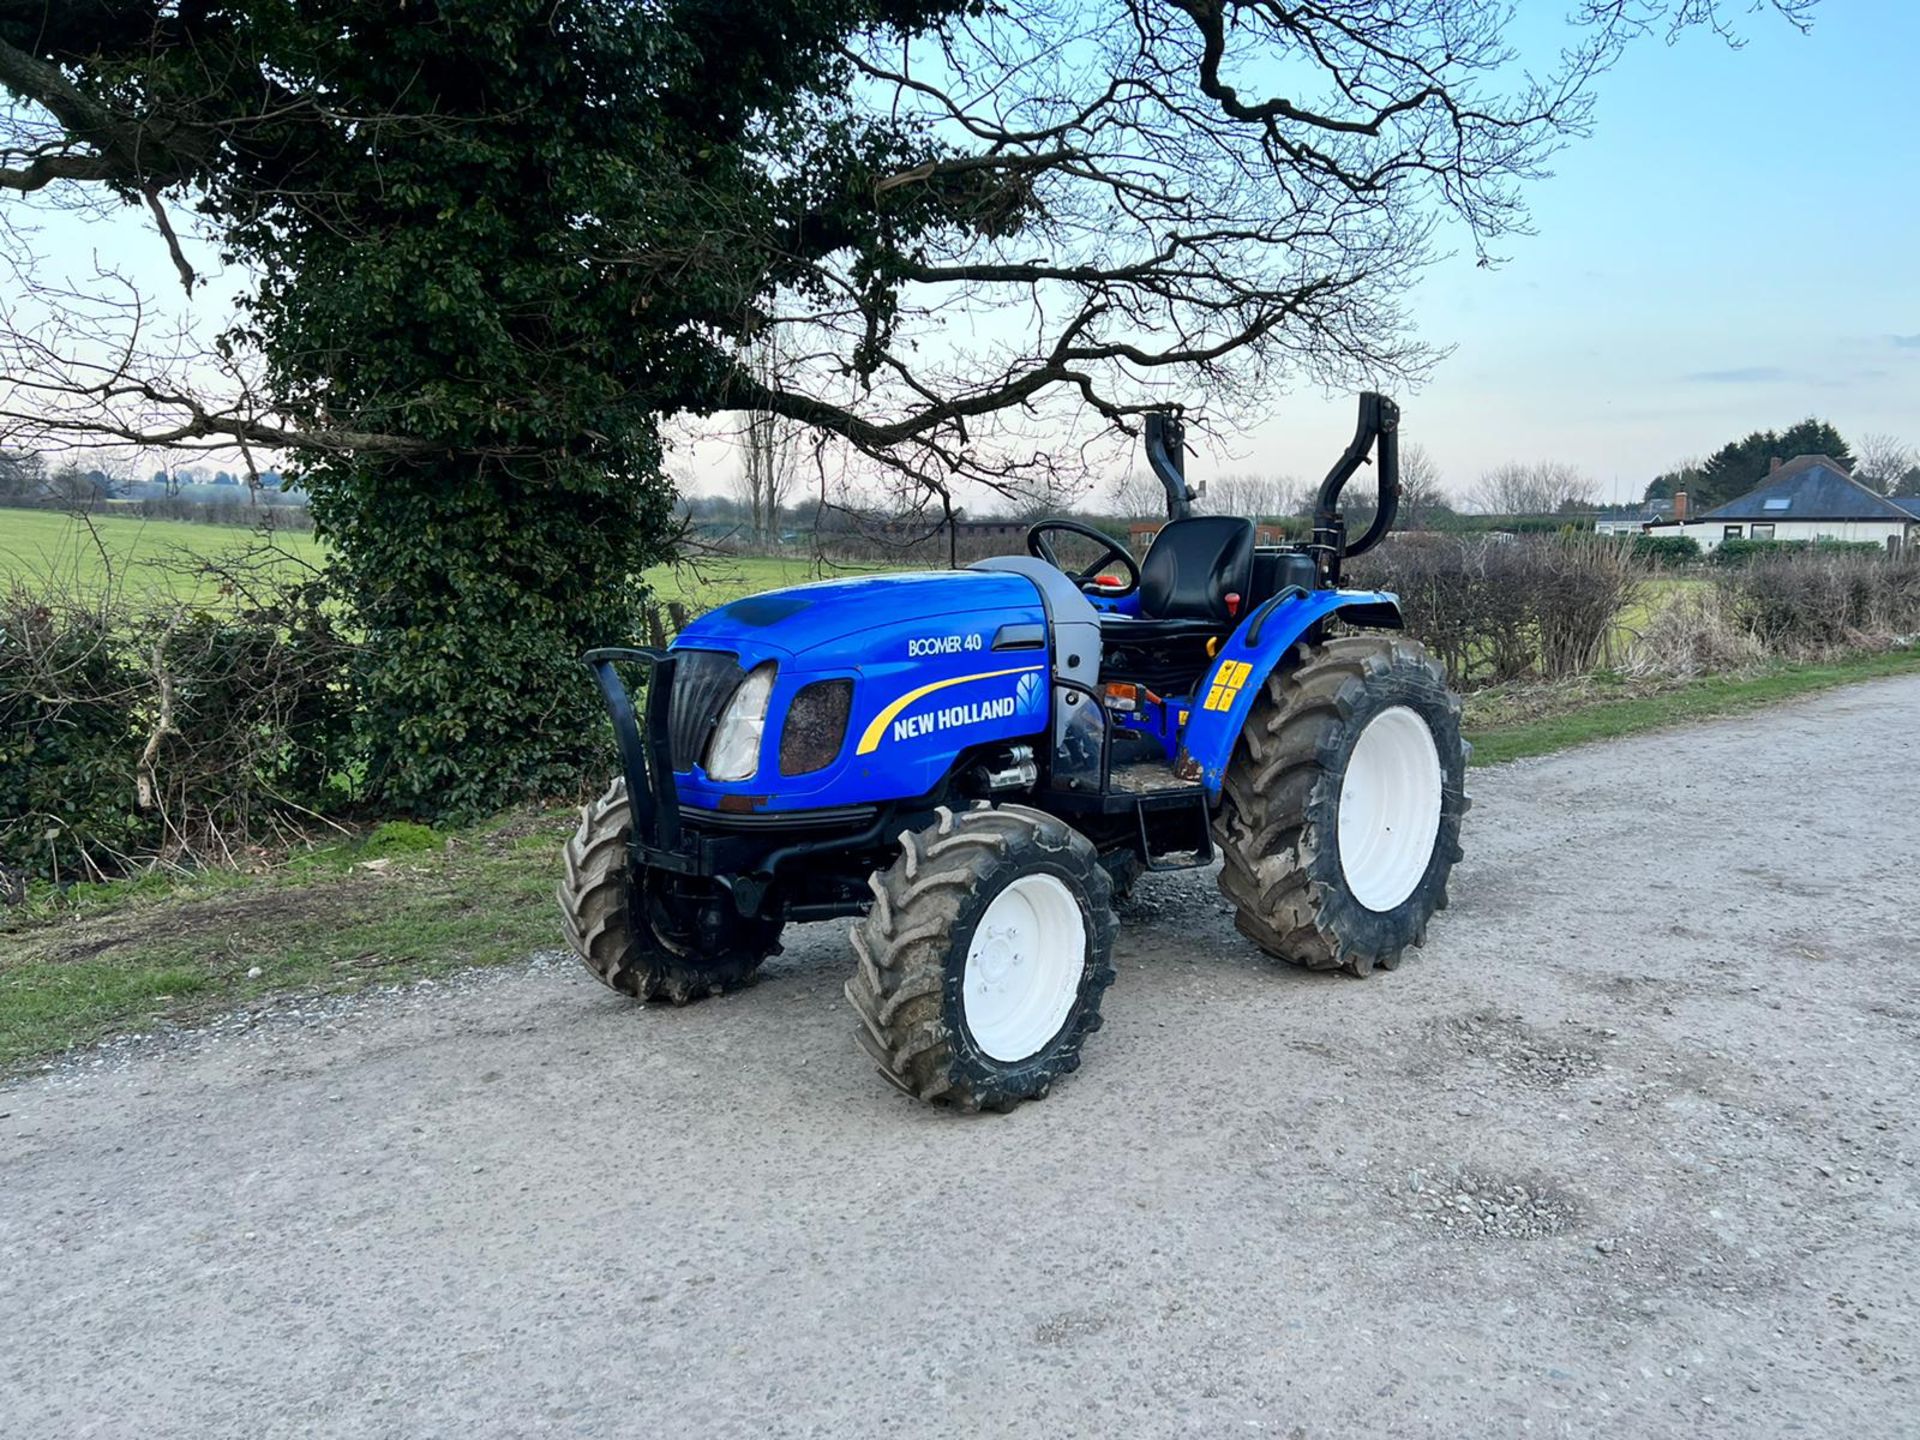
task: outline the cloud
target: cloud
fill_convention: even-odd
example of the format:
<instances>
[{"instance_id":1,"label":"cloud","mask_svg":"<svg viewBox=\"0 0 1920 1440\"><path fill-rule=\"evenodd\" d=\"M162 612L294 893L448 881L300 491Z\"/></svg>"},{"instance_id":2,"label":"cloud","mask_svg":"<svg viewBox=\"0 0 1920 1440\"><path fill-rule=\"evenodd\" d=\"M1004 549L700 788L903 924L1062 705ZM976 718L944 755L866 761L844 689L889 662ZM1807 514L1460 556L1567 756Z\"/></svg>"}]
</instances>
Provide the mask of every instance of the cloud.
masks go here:
<instances>
[{"instance_id":1,"label":"cloud","mask_svg":"<svg viewBox=\"0 0 1920 1440\"><path fill-rule=\"evenodd\" d=\"M1920 349L1920 333L1903 335L1893 335L1889 337L1892 343L1896 348L1907 349Z\"/></svg>"},{"instance_id":2,"label":"cloud","mask_svg":"<svg viewBox=\"0 0 1920 1440\"><path fill-rule=\"evenodd\" d=\"M1683 378L1690 382L1714 384L1739 384L1781 382L1796 379L1793 373L1780 367L1770 366L1755 366L1696 372L1687 375Z\"/></svg>"},{"instance_id":3,"label":"cloud","mask_svg":"<svg viewBox=\"0 0 1920 1440\"><path fill-rule=\"evenodd\" d=\"M1862 368L1838 374L1814 379L1811 383L1822 388L1837 389L1850 389L1860 385L1878 381L1888 378L1890 372L1881 368Z\"/></svg>"}]
</instances>

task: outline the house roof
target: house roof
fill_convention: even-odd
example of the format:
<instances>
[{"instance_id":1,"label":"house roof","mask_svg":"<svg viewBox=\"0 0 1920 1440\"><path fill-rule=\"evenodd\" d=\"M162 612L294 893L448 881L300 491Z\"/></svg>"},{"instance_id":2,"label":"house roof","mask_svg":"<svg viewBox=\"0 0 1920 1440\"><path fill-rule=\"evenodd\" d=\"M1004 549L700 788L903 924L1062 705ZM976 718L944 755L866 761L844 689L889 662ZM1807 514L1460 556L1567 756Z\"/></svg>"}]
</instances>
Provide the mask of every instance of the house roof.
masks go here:
<instances>
[{"instance_id":1,"label":"house roof","mask_svg":"<svg viewBox=\"0 0 1920 1440\"><path fill-rule=\"evenodd\" d=\"M1778 467L1755 489L1698 517L1699 521L1770 521L1783 520L1838 521L1853 520L1910 521L1920 517L1852 479L1840 464L1824 456L1802 455Z\"/></svg>"},{"instance_id":2,"label":"house roof","mask_svg":"<svg viewBox=\"0 0 1920 1440\"><path fill-rule=\"evenodd\" d=\"M1898 497L1890 497L1890 503L1900 508L1916 518L1920 518L1920 496L1900 496Z\"/></svg>"}]
</instances>

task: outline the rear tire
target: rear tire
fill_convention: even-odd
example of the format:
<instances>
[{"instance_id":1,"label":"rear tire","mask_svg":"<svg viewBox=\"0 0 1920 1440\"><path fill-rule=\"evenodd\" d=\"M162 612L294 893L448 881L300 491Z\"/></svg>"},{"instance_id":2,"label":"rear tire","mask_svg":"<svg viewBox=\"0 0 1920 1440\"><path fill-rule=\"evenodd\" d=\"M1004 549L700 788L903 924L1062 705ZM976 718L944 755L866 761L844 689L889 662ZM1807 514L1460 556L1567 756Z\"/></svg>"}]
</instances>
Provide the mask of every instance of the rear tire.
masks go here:
<instances>
[{"instance_id":1,"label":"rear tire","mask_svg":"<svg viewBox=\"0 0 1920 1440\"><path fill-rule=\"evenodd\" d=\"M957 814L942 808L935 826L901 836L901 859L873 877L874 907L850 932L858 967L845 990L862 1022L856 1036L892 1085L921 1100L944 1102L962 1110L1009 1109L1020 1101L1044 1097L1055 1079L1078 1068L1084 1038L1099 1028L1102 995L1115 977L1110 957L1117 924L1111 906L1111 882L1090 841L1055 817L1022 806L981 807Z\"/></svg>"},{"instance_id":2,"label":"rear tire","mask_svg":"<svg viewBox=\"0 0 1920 1440\"><path fill-rule=\"evenodd\" d=\"M564 929L571 948L595 977L612 989L640 1000L664 1000L676 1006L747 985L763 960L779 950L779 923L731 916L717 943L677 931L658 903L647 898L633 874L629 851L632 823L625 779L617 779L600 798L582 809L582 822L564 848L566 873L557 890Z\"/></svg>"},{"instance_id":3,"label":"rear tire","mask_svg":"<svg viewBox=\"0 0 1920 1440\"><path fill-rule=\"evenodd\" d=\"M1297 663L1272 674L1251 713L1229 763L1213 833L1224 858L1219 887L1235 905L1238 929L1271 955L1312 969L1344 969L1355 976L1397 967L1406 946L1422 944L1431 915L1446 907L1448 875L1462 854L1459 840L1467 749L1461 737L1459 700L1422 646L1399 636L1350 636L1299 648Z\"/></svg>"}]
</instances>

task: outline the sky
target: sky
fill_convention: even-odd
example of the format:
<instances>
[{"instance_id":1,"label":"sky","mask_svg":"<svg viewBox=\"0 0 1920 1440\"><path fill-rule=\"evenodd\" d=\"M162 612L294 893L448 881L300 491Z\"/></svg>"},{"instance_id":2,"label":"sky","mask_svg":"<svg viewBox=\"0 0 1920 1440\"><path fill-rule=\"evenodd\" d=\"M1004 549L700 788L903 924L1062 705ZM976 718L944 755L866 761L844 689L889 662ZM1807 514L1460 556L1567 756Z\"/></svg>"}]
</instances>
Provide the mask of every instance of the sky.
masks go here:
<instances>
[{"instance_id":1,"label":"sky","mask_svg":"<svg viewBox=\"0 0 1920 1440\"><path fill-rule=\"evenodd\" d=\"M1403 438L1425 445L1455 491L1503 460L1568 460L1587 470L1610 500L1637 496L1654 474L1757 429L1781 428L1811 413L1830 419L1846 436L1883 431L1920 444L1920 117L1914 108L1913 65L1920 56L1920 4L1910 0L1826 0L1806 36L1768 14L1743 18L1744 50L1697 31L1673 46L1642 42L1599 85L1595 133L1555 158L1556 175L1530 190L1535 235L1505 242L1508 264L1484 272L1465 254L1429 270L1411 302L1424 337L1456 348L1425 388L1403 397ZM1243 450L1248 461L1312 474L1322 467L1294 454L1333 456L1351 427L1350 402L1303 395L1289 401Z\"/></svg>"},{"instance_id":2,"label":"sky","mask_svg":"<svg viewBox=\"0 0 1920 1440\"><path fill-rule=\"evenodd\" d=\"M1482 270L1466 247L1428 270L1409 300L1422 338L1453 350L1423 387L1401 394L1404 440L1423 444L1456 496L1486 470L1507 461L1570 461L1595 478L1604 499L1636 498L1653 475L1748 433L1818 414L1850 436L1886 431L1920 445L1920 123L1910 87L1920 47L1920 0L1825 0L1808 35L1767 13L1741 17L1744 49L1697 30L1670 46L1655 38L1637 44L1599 84L1595 132L1555 157L1555 174L1528 189L1535 234L1503 240L1504 265ZM1303 390L1280 398L1266 423L1210 442L1188 466L1191 477L1251 470L1317 479L1344 446L1353 425L1353 398ZM136 210L107 222L55 215L42 221L41 250L128 265L159 293L169 290L168 261ZM722 490L734 462L725 446L683 448L678 465L702 491ZM1543 26L1566 10L1562 0L1526 0L1522 24ZM203 290L202 308L219 308L233 287L216 282Z\"/></svg>"}]
</instances>

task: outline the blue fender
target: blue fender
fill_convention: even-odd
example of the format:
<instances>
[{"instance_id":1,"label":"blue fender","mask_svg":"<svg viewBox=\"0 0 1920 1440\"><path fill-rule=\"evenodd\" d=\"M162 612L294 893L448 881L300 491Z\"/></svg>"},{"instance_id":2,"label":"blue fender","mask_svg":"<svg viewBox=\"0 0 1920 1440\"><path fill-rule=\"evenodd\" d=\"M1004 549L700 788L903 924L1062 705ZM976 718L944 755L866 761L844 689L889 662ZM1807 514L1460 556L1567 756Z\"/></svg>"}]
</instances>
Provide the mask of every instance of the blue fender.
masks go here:
<instances>
[{"instance_id":1,"label":"blue fender","mask_svg":"<svg viewBox=\"0 0 1920 1440\"><path fill-rule=\"evenodd\" d=\"M1395 629L1403 627L1398 597L1388 592L1293 591L1257 607L1226 641L1196 695L1182 734L1181 753L1199 765L1208 797L1218 799L1226 768L1238 738L1265 683L1308 629L1338 611L1353 623Z\"/></svg>"}]
</instances>

